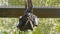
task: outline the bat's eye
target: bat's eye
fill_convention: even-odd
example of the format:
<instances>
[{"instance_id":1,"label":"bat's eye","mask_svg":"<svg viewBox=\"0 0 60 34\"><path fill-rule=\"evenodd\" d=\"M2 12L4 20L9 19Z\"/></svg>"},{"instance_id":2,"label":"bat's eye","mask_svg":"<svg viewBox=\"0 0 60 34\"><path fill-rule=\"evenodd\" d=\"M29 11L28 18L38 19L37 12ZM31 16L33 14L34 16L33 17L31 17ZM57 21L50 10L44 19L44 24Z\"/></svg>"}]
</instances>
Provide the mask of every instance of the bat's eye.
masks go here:
<instances>
[{"instance_id":1,"label":"bat's eye","mask_svg":"<svg viewBox=\"0 0 60 34\"><path fill-rule=\"evenodd\" d=\"M28 13L26 14L29 16L32 14Z\"/></svg>"}]
</instances>

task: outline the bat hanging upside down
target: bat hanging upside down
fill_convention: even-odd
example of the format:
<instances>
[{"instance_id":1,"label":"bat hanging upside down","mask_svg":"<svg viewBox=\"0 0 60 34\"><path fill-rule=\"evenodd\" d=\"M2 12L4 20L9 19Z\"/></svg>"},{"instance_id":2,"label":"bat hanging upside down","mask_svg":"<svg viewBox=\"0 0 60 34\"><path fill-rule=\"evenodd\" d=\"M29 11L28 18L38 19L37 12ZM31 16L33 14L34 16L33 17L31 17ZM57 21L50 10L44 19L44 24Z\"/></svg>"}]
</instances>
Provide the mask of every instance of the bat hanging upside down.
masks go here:
<instances>
[{"instance_id":1,"label":"bat hanging upside down","mask_svg":"<svg viewBox=\"0 0 60 34\"><path fill-rule=\"evenodd\" d=\"M33 30L34 27L38 25L38 21L36 16L32 14L32 16L30 13L29 15L25 15L20 18L19 19L19 23L17 27L18 28L22 31L27 31L28 29Z\"/></svg>"}]
</instances>

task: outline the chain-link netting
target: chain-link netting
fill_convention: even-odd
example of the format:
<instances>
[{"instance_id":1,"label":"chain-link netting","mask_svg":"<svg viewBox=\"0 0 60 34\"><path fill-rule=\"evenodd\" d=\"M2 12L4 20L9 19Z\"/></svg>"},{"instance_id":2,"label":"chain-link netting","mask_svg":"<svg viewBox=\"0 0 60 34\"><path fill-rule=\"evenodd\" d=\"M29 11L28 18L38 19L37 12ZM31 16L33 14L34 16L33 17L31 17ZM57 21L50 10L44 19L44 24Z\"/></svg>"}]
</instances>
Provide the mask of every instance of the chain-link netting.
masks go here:
<instances>
[{"instance_id":1,"label":"chain-link netting","mask_svg":"<svg viewBox=\"0 0 60 34\"><path fill-rule=\"evenodd\" d=\"M60 0L32 0L33 6L34 7L47 7L45 6L54 7L55 6L56 7L60 6ZM25 1L27 0L0 0L0 6L6 6L4 7L8 6L19 7L17 8L21 7L24 7L25 5Z\"/></svg>"},{"instance_id":2,"label":"chain-link netting","mask_svg":"<svg viewBox=\"0 0 60 34\"><path fill-rule=\"evenodd\" d=\"M60 34L60 18L38 18L39 22L38 26L35 30L34 32L33 30L33 34ZM16 26L17 26L18 22L18 18L0 18L0 34L19 34L19 31ZM25 33L28 34L28 32Z\"/></svg>"}]
</instances>

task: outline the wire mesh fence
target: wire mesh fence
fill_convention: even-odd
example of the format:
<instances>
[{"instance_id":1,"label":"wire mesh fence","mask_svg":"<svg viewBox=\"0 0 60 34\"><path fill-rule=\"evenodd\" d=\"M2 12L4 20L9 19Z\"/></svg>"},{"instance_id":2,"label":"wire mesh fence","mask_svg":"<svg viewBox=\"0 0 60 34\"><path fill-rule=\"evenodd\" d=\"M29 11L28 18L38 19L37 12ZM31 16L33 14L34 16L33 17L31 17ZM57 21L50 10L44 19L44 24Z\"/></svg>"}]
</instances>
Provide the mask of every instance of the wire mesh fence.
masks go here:
<instances>
[{"instance_id":1,"label":"wire mesh fence","mask_svg":"<svg viewBox=\"0 0 60 34\"><path fill-rule=\"evenodd\" d=\"M38 18L39 22L39 24L37 28L36 28L34 32L33 30L33 34L60 34L60 18ZM18 22L18 18L0 18L0 34L19 34L19 31L16 26L17 26ZM25 33L28 34L28 32Z\"/></svg>"},{"instance_id":2,"label":"wire mesh fence","mask_svg":"<svg viewBox=\"0 0 60 34\"><path fill-rule=\"evenodd\" d=\"M33 7L37 7L35 8L40 7L46 7L44 8L49 7L59 7L60 5L60 0L32 0L33 6ZM23 8L21 7L25 6L25 1L27 0L0 0L0 6L4 6L7 7L5 6L10 7L12 6L16 7L21 8L19 7Z\"/></svg>"}]
</instances>

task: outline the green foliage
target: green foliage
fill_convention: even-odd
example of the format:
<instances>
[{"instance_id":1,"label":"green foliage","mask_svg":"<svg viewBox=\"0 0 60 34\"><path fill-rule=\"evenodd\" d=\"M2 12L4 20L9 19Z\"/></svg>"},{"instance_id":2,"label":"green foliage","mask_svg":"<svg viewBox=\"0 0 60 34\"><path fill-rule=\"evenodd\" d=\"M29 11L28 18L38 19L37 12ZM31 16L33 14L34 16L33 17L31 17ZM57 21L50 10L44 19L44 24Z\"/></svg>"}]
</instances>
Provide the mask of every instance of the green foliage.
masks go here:
<instances>
[{"instance_id":1,"label":"green foliage","mask_svg":"<svg viewBox=\"0 0 60 34\"><path fill-rule=\"evenodd\" d=\"M55 28L57 32L60 32L60 26L56 26L56 28Z\"/></svg>"},{"instance_id":2,"label":"green foliage","mask_svg":"<svg viewBox=\"0 0 60 34\"><path fill-rule=\"evenodd\" d=\"M60 6L60 0L52 0L54 1L50 0L32 0L33 6ZM25 0L9 0L9 5L21 5L21 6L25 4Z\"/></svg>"},{"instance_id":3,"label":"green foliage","mask_svg":"<svg viewBox=\"0 0 60 34\"><path fill-rule=\"evenodd\" d=\"M60 25L58 25L58 23L60 22L60 18L39 18L39 24L35 30L35 31L32 32L34 34L50 34L51 32L52 34L54 33L57 32L57 34L60 34ZM16 26L17 26L17 23L18 23L18 18L0 18L0 31L2 34L11 34L12 33L12 34L19 34L20 33L20 34L23 33L19 31L19 29L18 30ZM27 34L30 33L28 31L24 33ZM57 25L56 25L57 24Z\"/></svg>"},{"instance_id":4,"label":"green foliage","mask_svg":"<svg viewBox=\"0 0 60 34\"><path fill-rule=\"evenodd\" d=\"M20 0L8 0L10 6L11 5L24 5L24 1Z\"/></svg>"}]
</instances>

